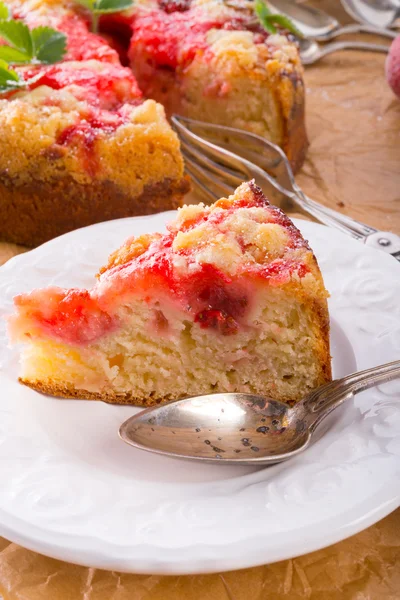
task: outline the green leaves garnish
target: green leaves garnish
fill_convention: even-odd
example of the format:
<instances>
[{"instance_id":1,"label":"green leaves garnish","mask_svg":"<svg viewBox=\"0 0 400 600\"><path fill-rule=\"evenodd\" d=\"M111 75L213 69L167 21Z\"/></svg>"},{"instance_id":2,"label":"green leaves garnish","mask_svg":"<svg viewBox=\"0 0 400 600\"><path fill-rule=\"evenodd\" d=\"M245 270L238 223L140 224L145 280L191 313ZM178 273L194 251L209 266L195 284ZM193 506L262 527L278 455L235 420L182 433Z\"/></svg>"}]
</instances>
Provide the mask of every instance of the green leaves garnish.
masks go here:
<instances>
[{"instance_id":1,"label":"green leaves garnish","mask_svg":"<svg viewBox=\"0 0 400 600\"><path fill-rule=\"evenodd\" d=\"M281 14L277 14L273 13L264 0L255 0L254 9L261 24L265 30L272 34L277 33L279 27L286 29L291 33L300 38L304 36L294 24L289 17Z\"/></svg>"},{"instance_id":2,"label":"green leaves garnish","mask_svg":"<svg viewBox=\"0 0 400 600\"><path fill-rule=\"evenodd\" d=\"M9 66L4 60L0 60L0 93L7 91L11 89L16 89L19 85L20 79L18 74L13 70Z\"/></svg>"},{"instance_id":3,"label":"green leaves garnish","mask_svg":"<svg viewBox=\"0 0 400 600\"><path fill-rule=\"evenodd\" d=\"M101 14L113 13L118 12L125 10L129 8L133 5L133 0L75 0L80 4L90 11L92 18L92 31L97 33L98 25L98 21Z\"/></svg>"},{"instance_id":4,"label":"green leaves garnish","mask_svg":"<svg viewBox=\"0 0 400 600\"><path fill-rule=\"evenodd\" d=\"M42 71L38 73L29 79L25 80L14 70L10 67L6 61L0 59L0 94L12 91L21 90L38 81L44 74Z\"/></svg>"},{"instance_id":5,"label":"green leaves garnish","mask_svg":"<svg viewBox=\"0 0 400 600\"><path fill-rule=\"evenodd\" d=\"M0 46L0 58L10 63L31 64L52 64L59 61L65 53L66 47L66 35L47 27L41 26L31 30L22 22L13 20L0 20L0 38L4 39L8 44L8 46Z\"/></svg>"},{"instance_id":6,"label":"green leaves garnish","mask_svg":"<svg viewBox=\"0 0 400 600\"><path fill-rule=\"evenodd\" d=\"M9 66L15 64L52 64L61 60L66 52L66 35L49 27L41 26L30 30L23 22L11 19L8 7L0 0L0 39L5 41L8 45L0 45L0 93L27 87L42 76L40 73L26 81L14 70Z\"/></svg>"},{"instance_id":7,"label":"green leaves garnish","mask_svg":"<svg viewBox=\"0 0 400 600\"><path fill-rule=\"evenodd\" d=\"M27 26L21 22L12 20L4 20L0 22L0 38L4 39L10 46L0 46L0 58L9 62L21 63L30 62L33 55L33 46L30 32ZM11 53L11 58L9 57Z\"/></svg>"},{"instance_id":8,"label":"green leaves garnish","mask_svg":"<svg viewBox=\"0 0 400 600\"><path fill-rule=\"evenodd\" d=\"M122 11L132 6L133 2L132 0L96 0L94 3L96 7L96 11L100 13L110 13Z\"/></svg>"},{"instance_id":9,"label":"green leaves garnish","mask_svg":"<svg viewBox=\"0 0 400 600\"><path fill-rule=\"evenodd\" d=\"M60 61L63 57L66 51L66 35L49 27L39 26L31 31L31 35L34 49L34 57L36 61L45 64L53 64Z\"/></svg>"}]
</instances>

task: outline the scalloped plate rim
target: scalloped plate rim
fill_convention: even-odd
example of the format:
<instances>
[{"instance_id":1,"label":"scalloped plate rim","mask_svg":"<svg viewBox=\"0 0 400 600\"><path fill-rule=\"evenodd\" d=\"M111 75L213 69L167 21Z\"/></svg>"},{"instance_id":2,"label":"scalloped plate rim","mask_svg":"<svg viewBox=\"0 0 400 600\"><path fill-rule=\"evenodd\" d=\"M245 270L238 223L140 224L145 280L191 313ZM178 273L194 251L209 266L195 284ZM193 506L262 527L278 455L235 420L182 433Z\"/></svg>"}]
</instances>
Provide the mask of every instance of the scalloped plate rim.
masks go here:
<instances>
[{"instance_id":1,"label":"scalloped plate rim","mask_svg":"<svg viewBox=\"0 0 400 600\"><path fill-rule=\"evenodd\" d=\"M28 548L59 559L96 567L130 572L172 574L204 573L245 568L286 559L322 548L352 535L371 525L388 514L400 505L400 487L393 482L376 493L375 506L356 519L352 518L322 536L318 528L314 529L306 542L302 539L288 549L286 545L277 545L275 552L266 557L255 558L255 554L260 555L260 546L246 556L238 552L236 557L232 558L234 547L242 545L241 541L230 545L229 559L204 558L216 551L220 552L223 546L199 544L177 549L169 549L170 556L181 553L179 560L175 557L173 561L167 560L145 558L142 565L136 558L124 560L119 556L112 557L107 551L113 550L104 539L102 553L94 548L102 541L97 537L84 537L86 545L78 548L75 544L77 536L69 536L72 542L66 544L68 536L64 536L64 543L57 533L45 531L31 524L32 529L31 534L24 532L26 523L8 515L0 508L0 532L7 538ZM149 216L137 217L106 222L83 228L59 237L35 249L12 258L0 270L0 281L8 276L19 264L23 265L34 256L38 256L49 248L62 247L64 241L77 239L89 231L112 228L118 223L133 224L154 222L159 226L174 215L175 210ZM393 258L378 251L368 248L338 232L317 224L294 219L295 224L305 231L306 237L323 227L329 239L335 239L358 249L356 253L369 255L373 263L386 264L392 270L398 268ZM198 559L184 554L196 547L202 550ZM263 537L253 535L248 541L260 543ZM298 533L310 527L295 528ZM137 549L141 546L133 545L131 549ZM14 526L7 524L7 517ZM146 548L153 548L149 543ZM0 371L0 385L2 375Z\"/></svg>"}]
</instances>

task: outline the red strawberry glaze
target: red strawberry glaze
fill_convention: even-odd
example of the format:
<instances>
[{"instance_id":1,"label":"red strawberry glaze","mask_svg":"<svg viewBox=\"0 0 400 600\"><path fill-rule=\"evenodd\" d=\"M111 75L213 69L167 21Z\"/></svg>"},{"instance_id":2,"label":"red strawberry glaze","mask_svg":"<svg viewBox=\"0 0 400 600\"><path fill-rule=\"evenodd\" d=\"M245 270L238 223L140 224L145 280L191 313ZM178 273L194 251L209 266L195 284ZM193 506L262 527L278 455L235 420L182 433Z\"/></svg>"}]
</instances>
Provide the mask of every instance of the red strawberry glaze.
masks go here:
<instances>
[{"instance_id":1,"label":"red strawberry glaze","mask_svg":"<svg viewBox=\"0 0 400 600\"><path fill-rule=\"evenodd\" d=\"M190 10L183 12L173 12L169 13L161 10L148 12L136 17L134 24L134 33L129 57L133 58L138 44L141 51L145 51L157 66L166 67L176 69L179 65L183 66L193 60L197 53L203 53L209 48L206 38L207 32L214 27L220 29L223 25L224 21L212 20L206 21L196 18L196 10Z\"/></svg>"},{"instance_id":2,"label":"red strawberry glaze","mask_svg":"<svg viewBox=\"0 0 400 600\"><path fill-rule=\"evenodd\" d=\"M244 17L228 20L227 16L222 15L219 19L204 20L195 7L190 9L190 0L176 0L171 2L160 0L161 10L148 12L136 16L133 23L133 35L129 56L133 61L137 45L141 52L145 51L153 62L155 66L175 69L179 66L184 68L199 53L212 57L207 38L207 33L212 29L237 30L250 30L257 34L257 43L264 43L268 37L268 33L260 26L251 24L251 19Z\"/></svg>"},{"instance_id":3,"label":"red strawberry glaze","mask_svg":"<svg viewBox=\"0 0 400 600\"><path fill-rule=\"evenodd\" d=\"M84 60L95 59L104 62L119 63L118 55L101 36L91 33L89 29L90 22L85 11L77 4L74 8L75 12L62 12L61 16L56 6L53 11L48 7L46 15L38 14L35 10L31 11L28 6L22 6L12 12L14 19L22 20L28 25L30 29L40 26L48 26L53 28L66 34L67 38L67 52L63 60Z\"/></svg>"},{"instance_id":4,"label":"red strawberry glaze","mask_svg":"<svg viewBox=\"0 0 400 600\"><path fill-rule=\"evenodd\" d=\"M190 8L191 4L191 0L158 0L158 3L161 9L168 13L168 14L176 12L182 12L186 11Z\"/></svg>"},{"instance_id":5,"label":"red strawberry glaze","mask_svg":"<svg viewBox=\"0 0 400 600\"><path fill-rule=\"evenodd\" d=\"M222 335L233 335L238 332L239 326L233 317L224 311L212 309L207 309L196 314L194 321L200 324L200 327L204 329L215 329Z\"/></svg>"},{"instance_id":6,"label":"red strawberry glaze","mask_svg":"<svg viewBox=\"0 0 400 600\"><path fill-rule=\"evenodd\" d=\"M14 301L19 310L19 319L27 319L34 322L46 334L58 340L68 343L85 345L113 330L118 326L118 320L101 310L95 299L85 290L62 290L58 288L50 288L46 290L40 290L27 294L17 296ZM18 319L11 318L10 327L11 331L19 329Z\"/></svg>"},{"instance_id":7,"label":"red strawberry glaze","mask_svg":"<svg viewBox=\"0 0 400 600\"><path fill-rule=\"evenodd\" d=\"M189 229L207 220L216 227L216 234L224 231L224 221L239 207L265 207L268 222L281 224L286 227L290 239L284 256L268 262L249 262L244 259L233 275L224 272L212 264L197 261L198 249L196 245L184 250L174 250L173 245L176 235L173 224L169 233L154 239L143 253L104 272L97 285L91 292L75 290L71 292L38 290L29 295L18 297L17 306L28 310L30 318L35 320L38 329L55 338L75 344L84 345L92 342L119 325L117 314L121 306L136 297L152 305L163 298L205 329L211 329L224 336L236 334L246 323L247 316L260 285L281 286L289 282L293 276L302 279L311 269L296 256L291 257L290 248L308 248L300 233L283 213L266 202L261 192L254 185L252 198L242 199L224 210L205 211L189 225ZM189 267L182 271L177 265L182 258ZM220 201L221 208L228 201Z\"/></svg>"},{"instance_id":8,"label":"red strawberry glaze","mask_svg":"<svg viewBox=\"0 0 400 600\"><path fill-rule=\"evenodd\" d=\"M95 151L95 145L100 135L109 134L113 133L119 127L127 121L122 111L114 113L94 109L85 118L80 120L75 124L69 126L61 131L56 139L56 143L60 146L65 146L76 145L80 150L82 163L86 171L91 177L95 177L100 166L99 157Z\"/></svg>"},{"instance_id":9,"label":"red strawberry glaze","mask_svg":"<svg viewBox=\"0 0 400 600\"><path fill-rule=\"evenodd\" d=\"M58 90L74 85L84 88L80 91L75 89L73 93L81 100L86 100L89 104L110 110L119 108L126 102L134 102L141 98L142 94L130 69L112 64L105 64L101 71L95 71L83 63L79 68L70 68L66 62L39 68L35 67L24 70L22 74L26 81L38 73L42 72L42 77L29 86L29 89L34 89L43 85Z\"/></svg>"},{"instance_id":10,"label":"red strawberry glaze","mask_svg":"<svg viewBox=\"0 0 400 600\"><path fill-rule=\"evenodd\" d=\"M88 26L83 18L77 15L68 15L61 20L56 28L67 35L67 53L64 60L76 60L80 61L94 59L101 61L119 64L118 53L108 45L106 41L99 36L92 33L88 30Z\"/></svg>"}]
</instances>

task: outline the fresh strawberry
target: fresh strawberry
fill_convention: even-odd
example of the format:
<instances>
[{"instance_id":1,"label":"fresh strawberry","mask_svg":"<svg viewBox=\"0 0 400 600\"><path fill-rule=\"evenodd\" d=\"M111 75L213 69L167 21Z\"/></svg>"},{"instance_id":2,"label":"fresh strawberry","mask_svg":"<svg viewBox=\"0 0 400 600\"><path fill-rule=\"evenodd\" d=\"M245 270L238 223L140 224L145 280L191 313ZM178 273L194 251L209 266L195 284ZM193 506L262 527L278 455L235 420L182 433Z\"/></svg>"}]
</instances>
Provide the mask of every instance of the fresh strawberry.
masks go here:
<instances>
[{"instance_id":1,"label":"fresh strawberry","mask_svg":"<svg viewBox=\"0 0 400 600\"><path fill-rule=\"evenodd\" d=\"M386 60L386 77L387 81L392 89L396 95L400 98L400 34L393 42L390 48L389 53Z\"/></svg>"}]
</instances>

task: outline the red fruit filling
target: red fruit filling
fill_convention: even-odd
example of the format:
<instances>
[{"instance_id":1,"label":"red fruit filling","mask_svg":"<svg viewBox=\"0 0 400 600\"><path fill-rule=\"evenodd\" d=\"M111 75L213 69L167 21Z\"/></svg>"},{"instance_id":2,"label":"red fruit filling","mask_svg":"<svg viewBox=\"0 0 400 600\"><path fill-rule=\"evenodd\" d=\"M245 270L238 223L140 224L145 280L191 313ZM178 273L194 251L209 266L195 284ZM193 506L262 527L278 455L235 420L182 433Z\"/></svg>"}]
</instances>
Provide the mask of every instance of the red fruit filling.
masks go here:
<instances>
[{"instance_id":1,"label":"red fruit filling","mask_svg":"<svg viewBox=\"0 0 400 600\"><path fill-rule=\"evenodd\" d=\"M143 96L130 70L117 65L109 64L100 72L94 71L84 65L77 69L68 68L68 63L65 65L61 63L54 65L39 68L35 67L25 70L22 74L26 81L41 72L42 76L28 87L32 89L45 85L55 90L62 89L72 85L80 86L83 90L73 90L74 94L81 100L86 100L93 106L97 106L109 110L116 110L127 102L134 103Z\"/></svg>"},{"instance_id":2,"label":"red fruit filling","mask_svg":"<svg viewBox=\"0 0 400 600\"><path fill-rule=\"evenodd\" d=\"M68 293L43 290L19 298L16 305L28 307L26 311L49 333L55 337L75 344L85 344L93 341L114 328L118 322L116 315L121 305L128 304L131 298L137 297L148 303L155 311L152 322L161 335L167 334L168 329L165 317L154 304L155 300L168 299L203 329L212 329L224 336L236 334L246 321L259 281L268 281L269 286L280 286L289 282L292 277L302 278L310 271L309 267L294 257L287 256L264 263L249 262L245 259L232 276L211 264L198 262L197 246L181 251L173 251L173 245L176 235L173 225L170 232L163 236L157 236L143 252L103 272L98 285L92 292L74 290ZM237 208L264 206L268 222L282 224L290 236L288 248L307 247L300 233L280 210L270 206L256 187L251 184L253 191L251 198L243 199L232 205L225 199L216 204L226 209L202 213L190 222L186 222L182 229L193 226L201 220L213 223L217 233L224 233L224 222ZM59 142L69 143L79 130L71 128ZM89 135L89 144L94 142ZM186 265L182 270L181 264Z\"/></svg>"},{"instance_id":3,"label":"red fruit filling","mask_svg":"<svg viewBox=\"0 0 400 600\"><path fill-rule=\"evenodd\" d=\"M100 309L96 300L91 297L87 290L71 290L66 292L56 289L19 296L15 299L15 303L26 316L37 321L45 332L64 342L74 344L84 344L89 343L115 328L117 324L116 319Z\"/></svg>"},{"instance_id":4,"label":"red fruit filling","mask_svg":"<svg viewBox=\"0 0 400 600\"><path fill-rule=\"evenodd\" d=\"M67 35L67 53L63 60L73 60L82 61L91 59L95 59L104 62L115 63L119 63L117 52L113 49L99 36L88 31L88 26L82 18L77 15L68 15L57 25L57 29Z\"/></svg>"},{"instance_id":5,"label":"red fruit filling","mask_svg":"<svg viewBox=\"0 0 400 600\"><path fill-rule=\"evenodd\" d=\"M230 335L235 335L238 331L238 324L233 317L224 311L212 309L208 309L197 313L194 320L199 323L201 328L208 329L216 329L220 334L225 336Z\"/></svg>"},{"instance_id":6,"label":"red fruit filling","mask_svg":"<svg viewBox=\"0 0 400 600\"><path fill-rule=\"evenodd\" d=\"M94 177L99 168L99 158L95 151L95 144L100 135L113 133L117 128L123 124L126 120L121 114L115 113L105 113L93 110L91 115L89 115L84 119L68 127L61 131L56 140L56 145L63 146L76 145L79 149L81 153L81 160L84 168L91 177Z\"/></svg>"},{"instance_id":7,"label":"red fruit filling","mask_svg":"<svg viewBox=\"0 0 400 600\"><path fill-rule=\"evenodd\" d=\"M238 30L248 30L257 34L256 43L264 43L269 35L260 25L254 24L248 16L227 20L227 16L222 16L218 19L206 21L202 20L196 8L190 8L190 0L158 0L162 11L154 11L137 16L134 22L134 32L130 52L131 60L135 55L137 45L141 52L145 51L153 62L155 66L174 69L179 66L183 67L193 60L197 53L204 53L210 49L207 41L207 34L211 29Z\"/></svg>"},{"instance_id":8,"label":"red fruit filling","mask_svg":"<svg viewBox=\"0 0 400 600\"><path fill-rule=\"evenodd\" d=\"M191 0L158 0L158 3L161 9L165 12L169 14L175 12L185 12L190 8L191 4Z\"/></svg>"},{"instance_id":9,"label":"red fruit filling","mask_svg":"<svg viewBox=\"0 0 400 600\"><path fill-rule=\"evenodd\" d=\"M207 50L206 34L212 27L221 28L222 23L211 21L206 22L194 19L191 11L183 12L174 12L170 14L159 11L144 14L136 19L132 44L129 57L134 57L138 45L141 51L145 51L156 66L165 67L175 69L180 65L184 65L192 61L198 52L203 52Z\"/></svg>"}]
</instances>

